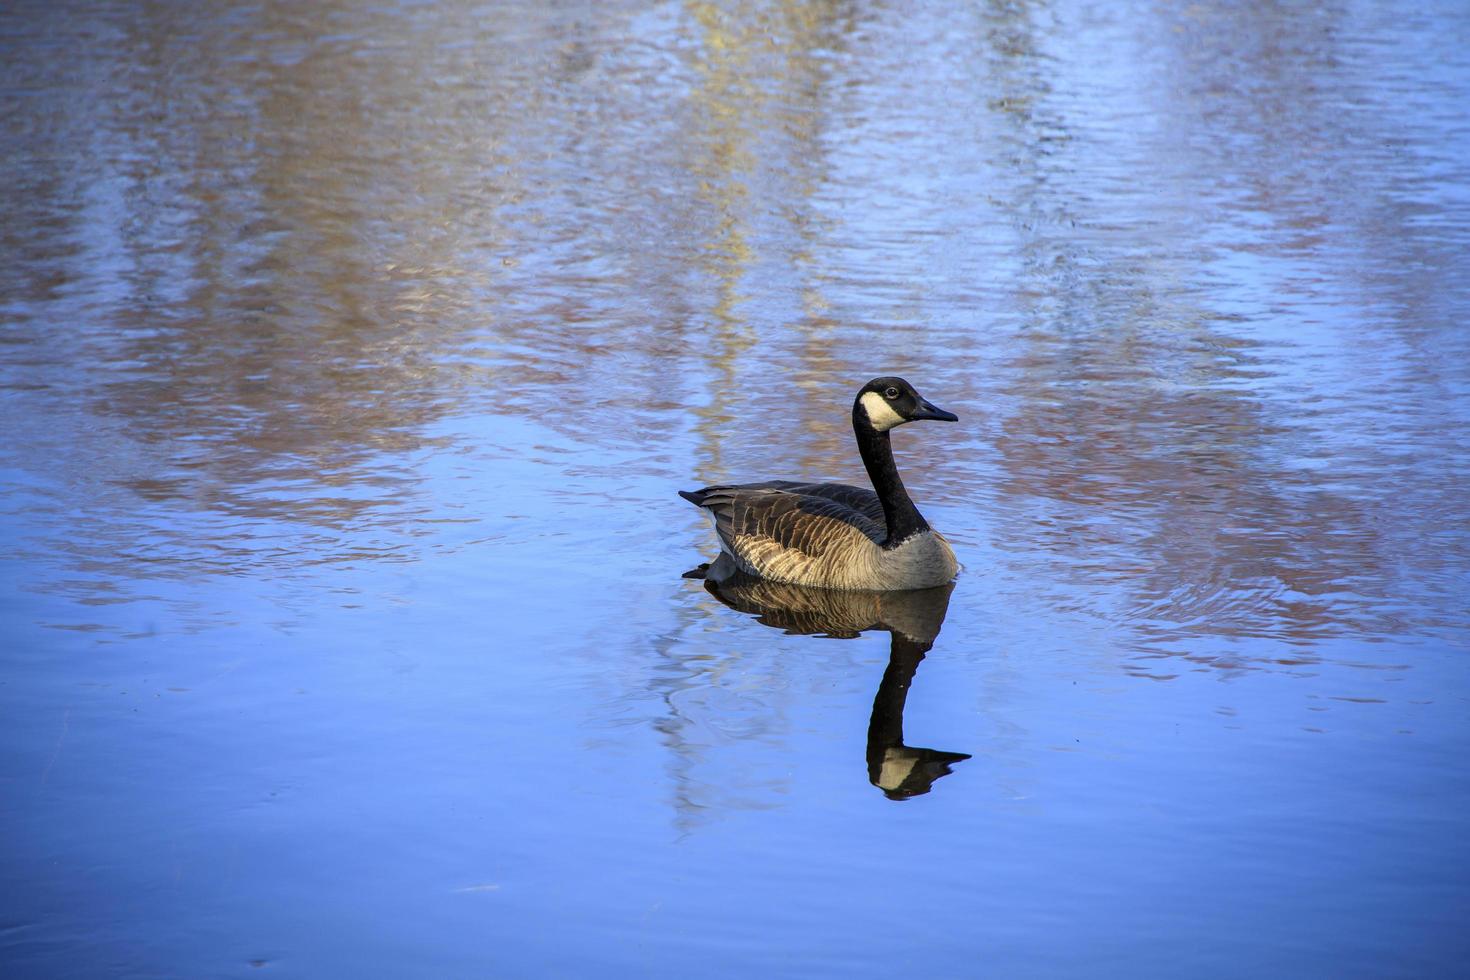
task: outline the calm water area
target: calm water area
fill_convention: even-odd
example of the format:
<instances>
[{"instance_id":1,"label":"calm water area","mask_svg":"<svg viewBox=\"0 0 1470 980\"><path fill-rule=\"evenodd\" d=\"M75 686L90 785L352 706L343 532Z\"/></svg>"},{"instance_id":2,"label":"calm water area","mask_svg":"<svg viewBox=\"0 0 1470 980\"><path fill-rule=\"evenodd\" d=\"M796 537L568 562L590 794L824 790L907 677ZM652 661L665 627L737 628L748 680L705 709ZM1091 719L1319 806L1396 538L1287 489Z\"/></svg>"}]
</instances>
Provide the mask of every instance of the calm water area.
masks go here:
<instances>
[{"instance_id":1,"label":"calm water area","mask_svg":"<svg viewBox=\"0 0 1470 980\"><path fill-rule=\"evenodd\" d=\"M11 2L0 15L0 973L9 977L1453 977L1470 958L1470 4L1455 2L621 2ZM848 422L856 388L878 374L901 374L960 423L912 425L893 434L907 486L965 565L952 590L882 597L753 586L719 591L681 574L716 554L714 534L676 490L770 478L865 481Z\"/></svg>"}]
</instances>

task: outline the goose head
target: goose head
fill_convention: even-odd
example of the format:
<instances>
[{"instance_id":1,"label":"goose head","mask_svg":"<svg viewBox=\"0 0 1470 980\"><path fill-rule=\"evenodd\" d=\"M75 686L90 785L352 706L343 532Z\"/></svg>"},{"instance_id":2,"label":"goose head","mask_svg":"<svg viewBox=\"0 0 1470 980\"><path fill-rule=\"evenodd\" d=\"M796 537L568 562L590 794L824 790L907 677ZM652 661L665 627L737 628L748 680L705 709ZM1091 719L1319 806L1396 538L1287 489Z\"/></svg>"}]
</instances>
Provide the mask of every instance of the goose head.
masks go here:
<instances>
[{"instance_id":1,"label":"goose head","mask_svg":"<svg viewBox=\"0 0 1470 980\"><path fill-rule=\"evenodd\" d=\"M885 432L895 427L912 421L925 420L959 421L955 414L938 408L924 398L904 379L897 377L880 377L870 381L859 391L854 408L855 417L877 432Z\"/></svg>"}]
</instances>

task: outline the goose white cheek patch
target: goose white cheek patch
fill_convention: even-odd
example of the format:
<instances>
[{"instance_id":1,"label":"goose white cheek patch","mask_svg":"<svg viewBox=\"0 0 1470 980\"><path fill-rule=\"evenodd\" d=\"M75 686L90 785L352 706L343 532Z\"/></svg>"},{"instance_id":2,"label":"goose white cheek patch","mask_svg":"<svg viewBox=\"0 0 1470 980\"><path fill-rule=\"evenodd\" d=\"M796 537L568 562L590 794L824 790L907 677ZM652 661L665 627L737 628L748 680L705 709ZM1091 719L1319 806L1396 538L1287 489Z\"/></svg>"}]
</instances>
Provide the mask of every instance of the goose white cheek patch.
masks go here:
<instances>
[{"instance_id":1,"label":"goose white cheek patch","mask_svg":"<svg viewBox=\"0 0 1470 980\"><path fill-rule=\"evenodd\" d=\"M867 392L862 395L860 401L870 421L875 429L880 432L887 431L907 421L892 408L882 396L875 392Z\"/></svg>"}]
</instances>

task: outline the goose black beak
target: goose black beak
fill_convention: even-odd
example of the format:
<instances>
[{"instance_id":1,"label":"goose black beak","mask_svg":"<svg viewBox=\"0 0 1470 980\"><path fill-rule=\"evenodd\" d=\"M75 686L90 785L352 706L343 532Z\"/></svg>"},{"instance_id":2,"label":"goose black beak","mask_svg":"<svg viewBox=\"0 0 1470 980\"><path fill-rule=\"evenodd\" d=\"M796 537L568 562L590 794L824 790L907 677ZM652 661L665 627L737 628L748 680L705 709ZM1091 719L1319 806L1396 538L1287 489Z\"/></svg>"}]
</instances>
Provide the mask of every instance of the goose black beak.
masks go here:
<instances>
[{"instance_id":1,"label":"goose black beak","mask_svg":"<svg viewBox=\"0 0 1470 980\"><path fill-rule=\"evenodd\" d=\"M921 399L919 410L908 416L912 420L923 420L958 421L958 416L950 412L941 409L926 400Z\"/></svg>"}]
</instances>

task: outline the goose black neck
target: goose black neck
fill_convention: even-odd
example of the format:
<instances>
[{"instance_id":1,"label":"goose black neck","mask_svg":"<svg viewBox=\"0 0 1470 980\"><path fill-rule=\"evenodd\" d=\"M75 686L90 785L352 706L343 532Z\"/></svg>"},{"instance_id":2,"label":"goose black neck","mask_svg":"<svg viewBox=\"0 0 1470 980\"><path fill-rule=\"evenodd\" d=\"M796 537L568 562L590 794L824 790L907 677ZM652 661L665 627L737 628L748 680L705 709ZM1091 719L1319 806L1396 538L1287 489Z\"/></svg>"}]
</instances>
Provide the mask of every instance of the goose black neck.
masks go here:
<instances>
[{"instance_id":1,"label":"goose black neck","mask_svg":"<svg viewBox=\"0 0 1470 980\"><path fill-rule=\"evenodd\" d=\"M860 454L885 514L887 536L883 544L883 548L894 548L913 535L930 528L908 495L898 473L892 452L889 433L875 430L859 406L855 406L853 423Z\"/></svg>"}]
</instances>

